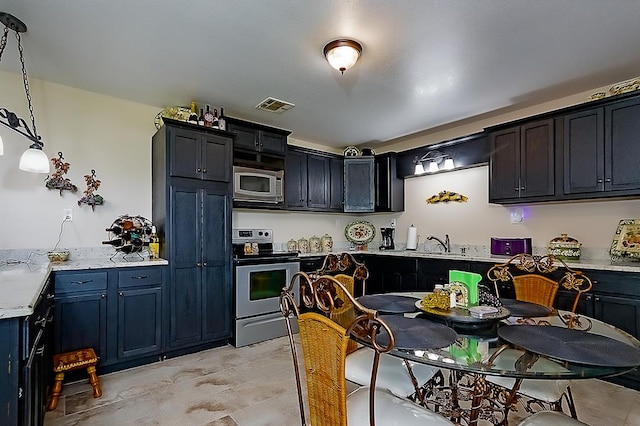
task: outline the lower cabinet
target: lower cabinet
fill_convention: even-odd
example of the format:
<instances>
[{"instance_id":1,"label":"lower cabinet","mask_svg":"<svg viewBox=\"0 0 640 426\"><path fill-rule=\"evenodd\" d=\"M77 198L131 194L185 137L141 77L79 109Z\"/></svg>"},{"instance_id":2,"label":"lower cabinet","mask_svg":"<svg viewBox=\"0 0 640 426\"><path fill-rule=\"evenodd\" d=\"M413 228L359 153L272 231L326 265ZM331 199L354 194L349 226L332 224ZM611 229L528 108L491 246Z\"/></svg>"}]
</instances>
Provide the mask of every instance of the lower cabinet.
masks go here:
<instances>
[{"instance_id":1,"label":"lower cabinet","mask_svg":"<svg viewBox=\"0 0 640 426\"><path fill-rule=\"evenodd\" d=\"M55 332L54 343L55 353L66 352L87 347L93 348L99 358L98 368L112 371L127 362L162 353L163 348L162 339L162 290L165 280L165 266L146 267L118 268L72 271L58 271L54 272L55 298Z\"/></svg>"}]
</instances>

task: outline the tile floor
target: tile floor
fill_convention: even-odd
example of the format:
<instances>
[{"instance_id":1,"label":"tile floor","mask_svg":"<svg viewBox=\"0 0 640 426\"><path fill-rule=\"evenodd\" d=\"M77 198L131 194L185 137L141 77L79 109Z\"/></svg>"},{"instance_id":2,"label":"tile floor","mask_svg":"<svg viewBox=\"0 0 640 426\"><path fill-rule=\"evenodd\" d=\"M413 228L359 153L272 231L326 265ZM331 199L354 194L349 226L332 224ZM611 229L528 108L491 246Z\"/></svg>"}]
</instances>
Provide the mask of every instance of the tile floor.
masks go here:
<instances>
[{"instance_id":1,"label":"tile floor","mask_svg":"<svg viewBox=\"0 0 640 426\"><path fill-rule=\"evenodd\" d=\"M287 338L281 338L241 348L229 346L213 349L127 370L101 376L103 397L93 399L90 385L84 382L65 384L57 410L47 413L44 426L81 425L167 425L258 426L265 425L284 426L300 424L292 363ZM640 393L601 380L572 381L572 388L580 419L593 426L608 425L640 425Z\"/></svg>"}]
</instances>

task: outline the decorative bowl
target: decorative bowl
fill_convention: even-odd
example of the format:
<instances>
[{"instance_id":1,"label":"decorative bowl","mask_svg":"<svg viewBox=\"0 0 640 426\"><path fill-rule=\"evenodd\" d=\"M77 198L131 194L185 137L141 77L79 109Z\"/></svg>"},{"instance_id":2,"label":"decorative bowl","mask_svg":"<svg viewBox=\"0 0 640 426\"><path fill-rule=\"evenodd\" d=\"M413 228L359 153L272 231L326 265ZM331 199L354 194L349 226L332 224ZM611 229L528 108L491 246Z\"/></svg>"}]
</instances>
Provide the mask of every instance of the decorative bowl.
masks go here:
<instances>
[{"instance_id":1,"label":"decorative bowl","mask_svg":"<svg viewBox=\"0 0 640 426\"><path fill-rule=\"evenodd\" d=\"M54 250L47 252L48 259L52 262L63 262L67 260L68 260L70 253L68 250L57 250L53 251Z\"/></svg>"}]
</instances>

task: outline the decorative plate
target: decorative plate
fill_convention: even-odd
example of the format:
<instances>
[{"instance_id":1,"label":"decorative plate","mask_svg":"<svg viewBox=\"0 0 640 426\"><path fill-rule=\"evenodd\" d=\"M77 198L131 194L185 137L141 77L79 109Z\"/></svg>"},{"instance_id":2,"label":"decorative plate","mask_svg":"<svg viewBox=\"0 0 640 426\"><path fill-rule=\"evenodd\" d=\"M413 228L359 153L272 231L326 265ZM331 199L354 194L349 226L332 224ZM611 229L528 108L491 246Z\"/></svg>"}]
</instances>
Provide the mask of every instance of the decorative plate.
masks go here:
<instances>
[{"instance_id":1,"label":"decorative plate","mask_svg":"<svg viewBox=\"0 0 640 426\"><path fill-rule=\"evenodd\" d=\"M344 149L343 154L343 155L347 157L358 156L360 155L360 151L357 147L353 146L348 146Z\"/></svg>"},{"instance_id":2,"label":"decorative plate","mask_svg":"<svg viewBox=\"0 0 640 426\"><path fill-rule=\"evenodd\" d=\"M640 258L640 219L624 219L619 221L610 249L610 254L613 260L620 257L627 257Z\"/></svg>"},{"instance_id":3,"label":"decorative plate","mask_svg":"<svg viewBox=\"0 0 640 426\"><path fill-rule=\"evenodd\" d=\"M354 244L361 245L367 244L373 240L376 233L375 228L373 224L367 221L355 221L348 224L345 228L344 234L348 241Z\"/></svg>"}]
</instances>

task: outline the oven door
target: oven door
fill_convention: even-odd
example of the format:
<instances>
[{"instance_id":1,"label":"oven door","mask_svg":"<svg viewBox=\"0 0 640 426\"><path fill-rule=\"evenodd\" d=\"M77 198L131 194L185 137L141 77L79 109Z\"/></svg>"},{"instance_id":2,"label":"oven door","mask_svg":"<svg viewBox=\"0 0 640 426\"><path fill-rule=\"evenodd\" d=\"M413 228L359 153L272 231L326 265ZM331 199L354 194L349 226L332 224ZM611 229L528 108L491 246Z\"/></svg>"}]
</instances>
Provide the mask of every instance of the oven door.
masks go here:
<instances>
[{"instance_id":1,"label":"oven door","mask_svg":"<svg viewBox=\"0 0 640 426\"><path fill-rule=\"evenodd\" d=\"M236 277L235 281L236 289L236 318L245 318L260 315L279 312L279 297L282 289L289 285L292 277L299 269L299 262L290 262L247 265L238 265L235 269ZM293 291L299 304L299 293L297 281Z\"/></svg>"}]
</instances>

